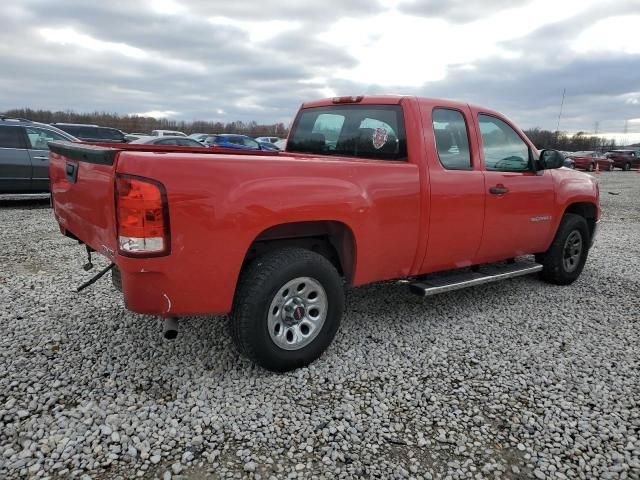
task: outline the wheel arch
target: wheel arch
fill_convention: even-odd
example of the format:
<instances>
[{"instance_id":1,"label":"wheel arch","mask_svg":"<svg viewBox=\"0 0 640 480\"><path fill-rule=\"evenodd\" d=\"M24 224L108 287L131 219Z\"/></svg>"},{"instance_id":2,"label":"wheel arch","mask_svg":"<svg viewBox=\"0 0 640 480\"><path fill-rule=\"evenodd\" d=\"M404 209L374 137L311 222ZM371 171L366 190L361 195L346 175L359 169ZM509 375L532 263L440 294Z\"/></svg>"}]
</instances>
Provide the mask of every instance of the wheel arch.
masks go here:
<instances>
[{"instance_id":1,"label":"wheel arch","mask_svg":"<svg viewBox=\"0 0 640 480\"><path fill-rule=\"evenodd\" d=\"M587 222L588 227L590 236L592 237L594 232L597 219L597 207L594 203L588 202L575 202L568 205L564 210L563 214L570 213L582 216Z\"/></svg>"},{"instance_id":2,"label":"wheel arch","mask_svg":"<svg viewBox=\"0 0 640 480\"><path fill-rule=\"evenodd\" d=\"M355 274L357 251L355 237L351 228L344 222L332 220L324 220L320 221L312 221L290 222L274 225L263 230L251 243L247 250L243 263L242 269L255 258L268 252L285 247L298 247L313 251L326 257L336 268L348 284L352 283Z\"/></svg>"}]
</instances>

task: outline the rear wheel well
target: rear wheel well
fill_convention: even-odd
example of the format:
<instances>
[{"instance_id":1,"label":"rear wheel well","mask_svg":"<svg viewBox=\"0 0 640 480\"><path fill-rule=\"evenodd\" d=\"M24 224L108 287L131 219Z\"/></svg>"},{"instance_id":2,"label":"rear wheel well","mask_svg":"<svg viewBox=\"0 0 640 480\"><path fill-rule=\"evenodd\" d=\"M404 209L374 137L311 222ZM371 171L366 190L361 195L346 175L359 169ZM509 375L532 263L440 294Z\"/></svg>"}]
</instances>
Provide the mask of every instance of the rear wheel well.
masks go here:
<instances>
[{"instance_id":1,"label":"rear wheel well","mask_svg":"<svg viewBox=\"0 0 640 480\"><path fill-rule=\"evenodd\" d=\"M296 222L277 225L264 230L251 244L245 256L243 264L243 269L256 258L268 252L287 247L300 247L317 253L328 259L345 279L348 284L352 283L355 263L355 244L353 234L348 226L340 222L332 221L311 221L309 222Z\"/></svg>"},{"instance_id":2,"label":"rear wheel well","mask_svg":"<svg viewBox=\"0 0 640 480\"><path fill-rule=\"evenodd\" d=\"M595 205L591 203L587 202L578 202L570 205L566 208L564 213L571 213L579 215L583 217L587 222L589 230L590 237L592 237L594 232L596 220L597 213L597 209Z\"/></svg>"}]
</instances>

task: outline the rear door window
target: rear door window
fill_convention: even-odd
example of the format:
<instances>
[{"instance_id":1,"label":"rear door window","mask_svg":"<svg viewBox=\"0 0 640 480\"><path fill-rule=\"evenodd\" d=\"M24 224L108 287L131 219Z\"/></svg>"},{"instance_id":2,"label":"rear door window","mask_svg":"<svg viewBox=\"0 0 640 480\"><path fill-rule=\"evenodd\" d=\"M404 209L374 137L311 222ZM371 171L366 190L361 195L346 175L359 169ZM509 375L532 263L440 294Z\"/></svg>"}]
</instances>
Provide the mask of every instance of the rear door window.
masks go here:
<instances>
[{"instance_id":1,"label":"rear door window","mask_svg":"<svg viewBox=\"0 0 640 480\"><path fill-rule=\"evenodd\" d=\"M346 156L384 160L406 160L407 156L405 129L402 108L397 105L341 105L336 106L309 108L302 111L297 120L287 148L291 152Z\"/></svg>"},{"instance_id":2,"label":"rear door window","mask_svg":"<svg viewBox=\"0 0 640 480\"><path fill-rule=\"evenodd\" d=\"M197 141L192 139L185 138L183 139L177 139L177 143L179 146L196 147L201 147L202 145L198 142Z\"/></svg>"},{"instance_id":3,"label":"rear door window","mask_svg":"<svg viewBox=\"0 0 640 480\"><path fill-rule=\"evenodd\" d=\"M64 125L54 125L58 128L78 138L81 138L81 131L80 127L76 126Z\"/></svg>"},{"instance_id":4,"label":"rear door window","mask_svg":"<svg viewBox=\"0 0 640 480\"><path fill-rule=\"evenodd\" d=\"M242 138L243 145L254 149L258 149L260 148L258 142L252 139L248 138Z\"/></svg>"},{"instance_id":5,"label":"rear door window","mask_svg":"<svg viewBox=\"0 0 640 480\"><path fill-rule=\"evenodd\" d=\"M7 127L0 126L0 148L18 148L22 149L26 148L22 127L12 126L5 126Z\"/></svg>"},{"instance_id":6,"label":"rear door window","mask_svg":"<svg viewBox=\"0 0 640 480\"><path fill-rule=\"evenodd\" d=\"M47 129L35 127L27 127L25 128L30 144L28 148L42 150L48 150L48 141L69 141L65 137L57 133Z\"/></svg>"},{"instance_id":7,"label":"rear door window","mask_svg":"<svg viewBox=\"0 0 640 480\"><path fill-rule=\"evenodd\" d=\"M100 128L96 130L95 134L97 139L98 138L111 141L124 141L124 137L121 132L117 130L109 128Z\"/></svg>"},{"instance_id":8,"label":"rear door window","mask_svg":"<svg viewBox=\"0 0 640 480\"><path fill-rule=\"evenodd\" d=\"M444 168L452 170L468 170L472 168L467 126L463 114L459 111L451 109L437 108L433 110L432 119L436 146L439 159Z\"/></svg>"}]
</instances>

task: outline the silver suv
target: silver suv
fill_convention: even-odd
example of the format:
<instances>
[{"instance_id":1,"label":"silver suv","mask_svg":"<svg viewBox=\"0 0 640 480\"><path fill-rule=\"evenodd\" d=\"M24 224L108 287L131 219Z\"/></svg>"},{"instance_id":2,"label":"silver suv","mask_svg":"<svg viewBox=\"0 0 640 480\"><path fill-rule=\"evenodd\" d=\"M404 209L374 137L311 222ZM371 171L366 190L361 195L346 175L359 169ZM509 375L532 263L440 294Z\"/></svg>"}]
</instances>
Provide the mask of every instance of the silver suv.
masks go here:
<instances>
[{"instance_id":1,"label":"silver suv","mask_svg":"<svg viewBox=\"0 0 640 480\"><path fill-rule=\"evenodd\" d=\"M56 140L71 141L79 141L69 134L49 125L22 119L11 118L0 115L0 194L9 193L40 193L49 191L49 180L48 141Z\"/></svg>"}]
</instances>

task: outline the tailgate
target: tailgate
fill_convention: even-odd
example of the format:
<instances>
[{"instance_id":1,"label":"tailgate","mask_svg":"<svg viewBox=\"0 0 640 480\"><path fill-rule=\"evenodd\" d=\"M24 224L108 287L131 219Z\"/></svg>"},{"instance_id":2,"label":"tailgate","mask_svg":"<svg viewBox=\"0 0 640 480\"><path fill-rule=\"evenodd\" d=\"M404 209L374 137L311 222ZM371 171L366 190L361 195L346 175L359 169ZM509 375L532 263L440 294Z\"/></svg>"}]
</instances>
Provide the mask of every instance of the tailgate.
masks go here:
<instances>
[{"instance_id":1,"label":"tailgate","mask_svg":"<svg viewBox=\"0 0 640 480\"><path fill-rule=\"evenodd\" d=\"M116 148L66 142L50 142L50 167L51 198L55 216L60 226L62 233L82 241L97 251L112 259L116 250L114 191L114 181L117 155L120 150Z\"/></svg>"}]
</instances>

